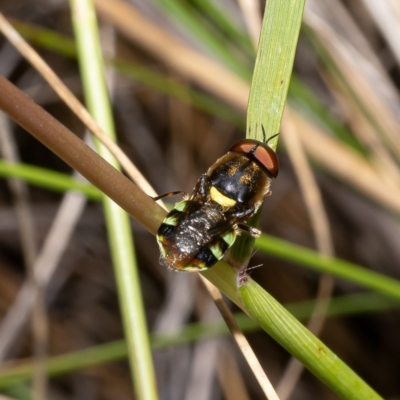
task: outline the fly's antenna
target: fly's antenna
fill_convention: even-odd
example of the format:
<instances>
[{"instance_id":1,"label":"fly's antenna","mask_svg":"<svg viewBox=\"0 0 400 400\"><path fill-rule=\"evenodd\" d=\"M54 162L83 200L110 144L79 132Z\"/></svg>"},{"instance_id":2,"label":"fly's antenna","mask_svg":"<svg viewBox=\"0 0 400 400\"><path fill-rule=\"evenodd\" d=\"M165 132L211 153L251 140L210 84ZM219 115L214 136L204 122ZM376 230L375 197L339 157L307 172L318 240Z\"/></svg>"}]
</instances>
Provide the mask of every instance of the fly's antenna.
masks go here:
<instances>
[{"instance_id":1,"label":"fly's antenna","mask_svg":"<svg viewBox=\"0 0 400 400\"><path fill-rule=\"evenodd\" d=\"M263 142L267 144L267 146L269 142L276 137L279 136L280 133L278 133L268 138L268 140L266 140L266 135L265 130L263 125L261 125L263 134Z\"/></svg>"},{"instance_id":2,"label":"fly's antenna","mask_svg":"<svg viewBox=\"0 0 400 400\"><path fill-rule=\"evenodd\" d=\"M266 135L265 130L263 126L264 125L261 125L263 134L263 142L267 143L266 140Z\"/></svg>"},{"instance_id":3,"label":"fly's antenna","mask_svg":"<svg viewBox=\"0 0 400 400\"><path fill-rule=\"evenodd\" d=\"M280 133L278 133L274 135L268 138L268 139L265 143L268 145L269 142L276 137L280 135Z\"/></svg>"}]
</instances>

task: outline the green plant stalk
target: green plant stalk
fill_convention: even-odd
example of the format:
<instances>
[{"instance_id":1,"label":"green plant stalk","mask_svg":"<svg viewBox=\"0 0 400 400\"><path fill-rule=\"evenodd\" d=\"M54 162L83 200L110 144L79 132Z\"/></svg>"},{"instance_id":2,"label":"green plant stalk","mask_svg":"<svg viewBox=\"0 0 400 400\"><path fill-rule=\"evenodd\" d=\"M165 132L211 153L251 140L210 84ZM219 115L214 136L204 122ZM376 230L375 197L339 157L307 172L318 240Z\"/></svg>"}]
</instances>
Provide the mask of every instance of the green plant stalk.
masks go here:
<instances>
[{"instance_id":1,"label":"green plant stalk","mask_svg":"<svg viewBox=\"0 0 400 400\"><path fill-rule=\"evenodd\" d=\"M266 5L250 92L247 116L246 137L261 141L268 140L269 146L275 150L278 142L278 136L269 141L269 139L279 131L289 86L302 18L305 0L290 0L286 1L274 0L269 0ZM246 233L238 237L231 250L229 262L236 268L243 270L247 264L252 252L254 240ZM258 226L257 222L261 212L261 206L254 220L247 223L252 226Z\"/></svg>"},{"instance_id":2,"label":"green plant stalk","mask_svg":"<svg viewBox=\"0 0 400 400\"><path fill-rule=\"evenodd\" d=\"M133 245L132 235L128 215L116 204L110 199L104 196L103 202L120 303L133 381L137 398L143 400L154 400L158 398L155 378L140 285ZM77 42L78 56L84 88L85 97L89 110L102 129L115 140L115 134L114 127L105 78L96 18L93 5L91 0L70 0L74 31ZM117 163L105 147L97 141L96 146L100 155L118 169Z\"/></svg>"},{"instance_id":3,"label":"green plant stalk","mask_svg":"<svg viewBox=\"0 0 400 400\"><path fill-rule=\"evenodd\" d=\"M248 107L246 137L263 141L262 126L266 133L267 139L279 132L292 70L302 18L305 0L269 0L266 5L257 55L251 87ZM276 151L278 137L267 143Z\"/></svg>"},{"instance_id":4,"label":"green plant stalk","mask_svg":"<svg viewBox=\"0 0 400 400\"><path fill-rule=\"evenodd\" d=\"M26 39L39 46L60 55L71 58L76 58L77 56L76 47L74 42L71 38L61 34L53 30L44 28L44 27L24 22L9 17L9 21L18 32L22 36Z\"/></svg>"},{"instance_id":5,"label":"green plant stalk","mask_svg":"<svg viewBox=\"0 0 400 400\"><path fill-rule=\"evenodd\" d=\"M325 345L287 311L271 296L250 278L247 283L239 288L240 295L251 317L256 320L265 331L300 361L316 376L343 399L354 400L381 400L383 399Z\"/></svg>"},{"instance_id":6,"label":"green plant stalk","mask_svg":"<svg viewBox=\"0 0 400 400\"><path fill-rule=\"evenodd\" d=\"M22 179L26 182L33 185L54 191L63 192L70 190L76 190L82 193L88 197L88 199L97 201L102 199L102 193L94 186L86 182L71 177L66 174L57 172L43 168L21 163L17 164L12 164L0 159L0 177L13 177Z\"/></svg>"},{"instance_id":7,"label":"green plant stalk","mask_svg":"<svg viewBox=\"0 0 400 400\"><path fill-rule=\"evenodd\" d=\"M236 240L234 244L231 248L228 254L227 258L227 262L234 268L239 271L243 270L248 264L254 252L255 238L250 235L246 233L242 233ZM260 222L261 216L261 206L259 211L252 217L246 222L246 225L258 227Z\"/></svg>"},{"instance_id":8,"label":"green plant stalk","mask_svg":"<svg viewBox=\"0 0 400 400\"><path fill-rule=\"evenodd\" d=\"M304 1L294 0L283 1L277 0L269 0L266 6L257 56L250 93L247 121L246 137L264 140L263 136L264 130L267 139L279 132L288 90L301 23L304 6ZM319 340L301 324L265 291L247 276L237 281L239 295L245 310L277 341L304 364L315 375L334 391L346 399L376 399L380 398L373 390ZM275 150L277 145L278 137L267 143Z\"/></svg>"},{"instance_id":9,"label":"green plant stalk","mask_svg":"<svg viewBox=\"0 0 400 400\"><path fill-rule=\"evenodd\" d=\"M14 386L7 389L4 394L8 397L4 400L12 400L16 399L21 400L32 400L33 395L32 390L28 384L19 384L21 385ZM46 400L53 400L53 398L49 397L48 396Z\"/></svg>"},{"instance_id":10,"label":"green plant stalk","mask_svg":"<svg viewBox=\"0 0 400 400\"><path fill-rule=\"evenodd\" d=\"M256 242L256 247L272 255L310 268L342 278L394 298L400 299L400 282L394 279L351 263L347 261L334 258L325 257L309 249L290 243L284 241L275 237L263 234Z\"/></svg>"}]
</instances>

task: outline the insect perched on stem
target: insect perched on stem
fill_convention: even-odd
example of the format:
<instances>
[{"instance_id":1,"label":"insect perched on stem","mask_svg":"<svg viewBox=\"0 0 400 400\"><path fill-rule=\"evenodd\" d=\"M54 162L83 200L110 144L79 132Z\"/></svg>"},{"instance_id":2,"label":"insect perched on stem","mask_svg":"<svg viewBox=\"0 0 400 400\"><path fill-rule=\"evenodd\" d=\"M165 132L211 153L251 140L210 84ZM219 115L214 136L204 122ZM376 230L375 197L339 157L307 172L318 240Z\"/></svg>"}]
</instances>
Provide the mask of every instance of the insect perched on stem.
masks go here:
<instances>
[{"instance_id":1,"label":"insect perched on stem","mask_svg":"<svg viewBox=\"0 0 400 400\"><path fill-rule=\"evenodd\" d=\"M265 196L270 194L269 188L272 180L278 175L279 167L278 160L275 152L269 147L264 135L264 142L251 139L244 139L234 144L225 155L218 159L208 170L205 174L201 175L191 195L184 195L184 199L176 204L163 221L157 232L157 240L161 253L160 262L175 271L202 271L211 267L221 259L240 233L244 231L255 237L260 236L260 231L244 223L257 212ZM174 194L182 192L172 192L155 198L155 200Z\"/></svg>"}]
</instances>

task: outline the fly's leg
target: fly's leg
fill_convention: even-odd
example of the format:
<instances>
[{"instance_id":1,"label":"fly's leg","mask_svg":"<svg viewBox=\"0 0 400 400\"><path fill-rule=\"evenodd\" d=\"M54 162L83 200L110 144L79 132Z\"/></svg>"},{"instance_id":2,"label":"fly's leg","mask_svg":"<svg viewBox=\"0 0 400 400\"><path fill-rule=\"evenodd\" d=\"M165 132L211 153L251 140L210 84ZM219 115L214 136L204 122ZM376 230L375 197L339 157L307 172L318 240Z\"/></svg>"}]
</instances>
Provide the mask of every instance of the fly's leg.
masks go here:
<instances>
[{"instance_id":1,"label":"fly's leg","mask_svg":"<svg viewBox=\"0 0 400 400\"><path fill-rule=\"evenodd\" d=\"M168 192L162 195L154 197L153 198L154 201L157 201L164 198L170 197L175 195L180 194L184 197L186 196L186 193L182 191L171 191L173 192Z\"/></svg>"},{"instance_id":2,"label":"fly's leg","mask_svg":"<svg viewBox=\"0 0 400 400\"><path fill-rule=\"evenodd\" d=\"M250 226L243 224L238 224L237 227L240 232L246 232L251 236L254 238L258 238L261 234L261 232L260 230Z\"/></svg>"},{"instance_id":3,"label":"fly's leg","mask_svg":"<svg viewBox=\"0 0 400 400\"><path fill-rule=\"evenodd\" d=\"M240 223L242 221L246 221L255 214L257 208L253 207L248 207L250 208L245 208L241 210L240 209L233 212L229 212L228 210L227 214L226 212L227 218L232 220L236 223Z\"/></svg>"},{"instance_id":4,"label":"fly's leg","mask_svg":"<svg viewBox=\"0 0 400 400\"><path fill-rule=\"evenodd\" d=\"M236 225L236 229L238 234L244 231L251 235L252 237L256 238L261 235L261 231L256 228L247 225L242 221L246 221L254 215L256 211L256 207L250 207L245 209L239 210L232 213L228 214L227 219L231 219Z\"/></svg>"},{"instance_id":5,"label":"fly's leg","mask_svg":"<svg viewBox=\"0 0 400 400\"><path fill-rule=\"evenodd\" d=\"M206 174L202 174L198 180L191 196L191 200L196 199L197 195L199 195L201 199L205 202L208 201L208 196L210 185L209 178Z\"/></svg>"}]
</instances>

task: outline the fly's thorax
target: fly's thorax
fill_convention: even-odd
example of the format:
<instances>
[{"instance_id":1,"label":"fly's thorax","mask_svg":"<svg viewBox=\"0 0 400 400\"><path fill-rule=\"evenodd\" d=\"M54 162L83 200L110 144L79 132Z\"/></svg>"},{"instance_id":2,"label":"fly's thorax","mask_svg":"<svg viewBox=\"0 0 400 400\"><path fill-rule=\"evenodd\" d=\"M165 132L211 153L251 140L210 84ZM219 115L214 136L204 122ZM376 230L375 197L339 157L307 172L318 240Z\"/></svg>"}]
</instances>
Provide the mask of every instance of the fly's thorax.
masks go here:
<instances>
[{"instance_id":1,"label":"fly's thorax","mask_svg":"<svg viewBox=\"0 0 400 400\"><path fill-rule=\"evenodd\" d=\"M271 179L265 172L257 162L250 158L245 154L233 152L229 152L219 159L214 165L210 167L207 173L212 188L220 193L227 198L231 200L230 206L234 206L233 201L250 207L261 201L265 195L269 190ZM223 199L225 204L230 203Z\"/></svg>"}]
</instances>

